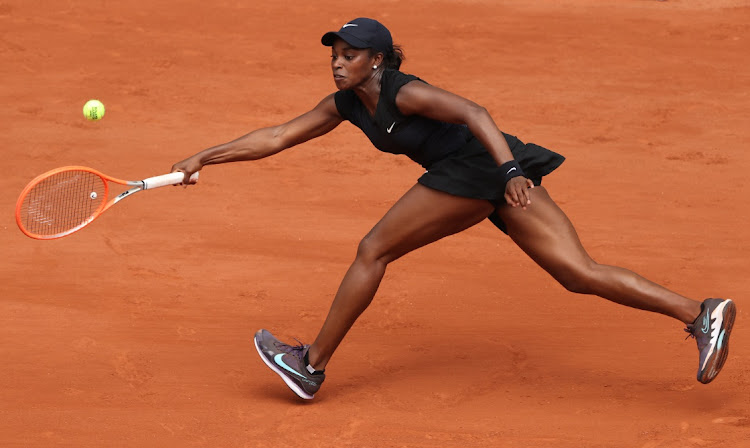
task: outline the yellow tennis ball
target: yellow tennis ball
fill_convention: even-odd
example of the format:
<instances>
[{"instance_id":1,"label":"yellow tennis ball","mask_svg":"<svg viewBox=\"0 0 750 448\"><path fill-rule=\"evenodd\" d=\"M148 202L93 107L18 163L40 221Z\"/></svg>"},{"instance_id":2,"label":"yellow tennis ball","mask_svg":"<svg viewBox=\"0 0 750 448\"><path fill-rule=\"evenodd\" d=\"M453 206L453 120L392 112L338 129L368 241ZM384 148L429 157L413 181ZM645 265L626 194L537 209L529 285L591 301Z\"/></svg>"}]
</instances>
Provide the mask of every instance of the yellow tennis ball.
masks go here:
<instances>
[{"instance_id":1,"label":"yellow tennis ball","mask_svg":"<svg viewBox=\"0 0 750 448\"><path fill-rule=\"evenodd\" d=\"M102 118L105 113L105 109L103 104L98 100L92 99L85 103L83 109L83 113L85 117L89 120L98 120Z\"/></svg>"}]
</instances>

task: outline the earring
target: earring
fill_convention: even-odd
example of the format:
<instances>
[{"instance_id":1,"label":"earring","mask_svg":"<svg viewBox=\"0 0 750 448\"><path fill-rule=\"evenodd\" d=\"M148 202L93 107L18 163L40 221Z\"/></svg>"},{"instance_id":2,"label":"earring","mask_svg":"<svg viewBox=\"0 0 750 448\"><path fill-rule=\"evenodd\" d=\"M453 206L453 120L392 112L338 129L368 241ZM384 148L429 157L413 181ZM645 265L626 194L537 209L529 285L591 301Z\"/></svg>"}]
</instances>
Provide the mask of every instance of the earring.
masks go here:
<instances>
[{"instance_id":1,"label":"earring","mask_svg":"<svg viewBox=\"0 0 750 448\"><path fill-rule=\"evenodd\" d=\"M373 70L376 70L378 67L379 66L375 65L373 66Z\"/></svg>"}]
</instances>

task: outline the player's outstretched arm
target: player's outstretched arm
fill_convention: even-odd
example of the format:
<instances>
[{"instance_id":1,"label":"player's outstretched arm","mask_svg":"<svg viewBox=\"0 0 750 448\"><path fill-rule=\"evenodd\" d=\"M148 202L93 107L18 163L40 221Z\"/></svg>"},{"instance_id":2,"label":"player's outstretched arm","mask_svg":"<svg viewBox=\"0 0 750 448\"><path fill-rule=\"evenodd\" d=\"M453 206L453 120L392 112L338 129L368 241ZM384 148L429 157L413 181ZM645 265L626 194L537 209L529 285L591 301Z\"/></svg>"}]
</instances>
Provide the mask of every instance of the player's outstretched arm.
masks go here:
<instances>
[{"instance_id":1,"label":"player's outstretched arm","mask_svg":"<svg viewBox=\"0 0 750 448\"><path fill-rule=\"evenodd\" d=\"M184 172L186 181L195 172L200 171L204 165L261 159L272 155L291 147L325 134L334 129L342 120L337 110L333 93L325 98L312 110L288 122L276 126L258 129L232 141L206 149L172 166L172 172L177 171Z\"/></svg>"}]
</instances>

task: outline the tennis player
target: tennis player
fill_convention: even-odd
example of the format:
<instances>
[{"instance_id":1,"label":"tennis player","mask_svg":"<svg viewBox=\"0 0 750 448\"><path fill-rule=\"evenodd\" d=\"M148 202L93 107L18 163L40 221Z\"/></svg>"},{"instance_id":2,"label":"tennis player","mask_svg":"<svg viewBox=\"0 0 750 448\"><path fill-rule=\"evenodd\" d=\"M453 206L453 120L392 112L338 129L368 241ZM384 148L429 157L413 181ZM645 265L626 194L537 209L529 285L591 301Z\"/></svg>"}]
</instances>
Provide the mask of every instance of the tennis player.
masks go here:
<instances>
[{"instance_id":1,"label":"tennis player","mask_svg":"<svg viewBox=\"0 0 750 448\"><path fill-rule=\"evenodd\" d=\"M356 257L343 279L323 326L312 345L289 345L278 340L266 330L257 331L254 342L263 361L301 398L311 399L324 382L327 363L353 324L373 299L389 263L418 248L489 219L556 280L571 292L596 295L623 305L670 316L686 324L686 331L697 340L699 355L698 381L706 384L714 379L727 359L729 338L737 308L731 300L714 298L698 301L680 295L625 269L597 263L587 254L568 218L541 185L542 178L560 166L564 156L501 132L485 108L471 101L431 85L417 77L399 71L404 56L399 46L394 46L389 30L375 19L358 18L344 24L339 31L325 33L321 44L331 47L331 71L338 91L328 96L309 112L277 126L259 129L233 141L206 149L173 166L173 171L182 171L187 178L207 165L261 159L330 132L345 120L360 128L379 151L406 155L427 170L359 243Z\"/></svg>"}]
</instances>

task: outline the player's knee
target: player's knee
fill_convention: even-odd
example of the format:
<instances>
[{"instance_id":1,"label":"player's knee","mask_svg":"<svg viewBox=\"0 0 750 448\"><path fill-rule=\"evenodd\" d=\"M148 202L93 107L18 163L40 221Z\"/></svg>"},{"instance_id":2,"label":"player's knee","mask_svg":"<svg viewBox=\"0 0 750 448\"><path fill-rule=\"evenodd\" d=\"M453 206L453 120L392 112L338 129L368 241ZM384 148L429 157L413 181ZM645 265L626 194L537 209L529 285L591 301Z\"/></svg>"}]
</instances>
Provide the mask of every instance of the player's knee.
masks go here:
<instances>
[{"instance_id":1,"label":"player's knee","mask_svg":"<svg viewBox=\"0 0 750 448\"><path fill-rule=\"evenodd\" d=\"M375 237L368 233L360 242L357 249L357 253L356 257L358 261L366 263L372 263L381 262L385 259L386 251L383 244Z\"/></svg>"},{"instance_id":2,"label":"player's knee","mask_svg":"<svg viewBox=\"0 0 750 448\"><path fill-rule=\"evenodd\" d=\"M598 280L594 266L586 266L584 267L580 267L572 268L555 276L556 280L566 289L571 292L579 294L595 294L596 288L596 284Z\"/></svg>"}]
</instances>

